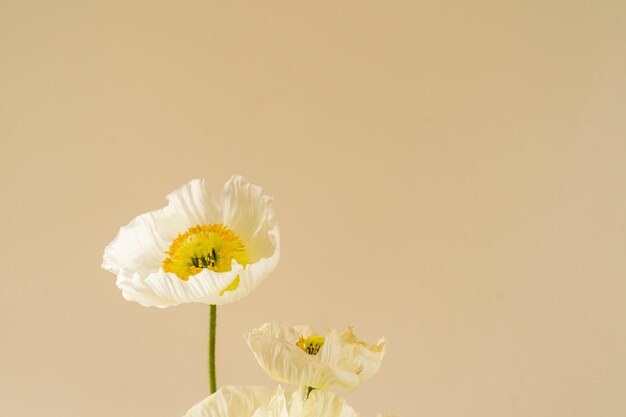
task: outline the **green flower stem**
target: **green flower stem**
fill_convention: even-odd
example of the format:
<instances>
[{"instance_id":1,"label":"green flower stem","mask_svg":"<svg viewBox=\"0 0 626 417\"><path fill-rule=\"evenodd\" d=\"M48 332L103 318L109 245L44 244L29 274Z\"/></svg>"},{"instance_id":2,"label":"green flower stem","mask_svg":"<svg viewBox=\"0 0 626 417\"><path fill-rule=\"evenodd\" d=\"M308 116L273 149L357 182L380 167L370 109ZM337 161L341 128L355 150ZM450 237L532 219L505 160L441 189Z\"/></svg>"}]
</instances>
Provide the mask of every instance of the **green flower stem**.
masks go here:
<instances>
[{"instance_id":1,"label":"green flower stem","mask_svg":"<svg viewBox=\"0 0 626 417\"><path fill-rule=\"evenodd\" d=\"M309 399L308 398L310 394L315 388L310 386L307 386L307 390L305 399Z\"/></svg>"},{"instance_id":2,"label":"green flower stem","mask_svg":"<svg viewBox=\"0 0 626 417\"><path fill-rule=\"evenodd\" d=\"M215 350L216 328L216 305L211 304L210 307L210 314L209 319L210 323L209 336L209 340L208 365L209 375L210 393L212 394L216 392L216 381L215 358Z\"/></svg>"}]
</instances>

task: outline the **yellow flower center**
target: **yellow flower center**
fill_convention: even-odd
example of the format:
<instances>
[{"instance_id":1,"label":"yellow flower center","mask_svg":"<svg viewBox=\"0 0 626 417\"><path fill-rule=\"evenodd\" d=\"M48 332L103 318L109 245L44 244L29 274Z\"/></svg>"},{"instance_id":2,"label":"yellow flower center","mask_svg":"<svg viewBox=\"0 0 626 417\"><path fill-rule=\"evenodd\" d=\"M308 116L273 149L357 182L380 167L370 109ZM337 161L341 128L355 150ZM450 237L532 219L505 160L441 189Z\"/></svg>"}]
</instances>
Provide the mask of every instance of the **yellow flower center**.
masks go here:
<instances>
[{"instance_id":1,"label":"yellow flower center","mask_svg":"<svg viewBox=\"0 0 626 417\"><path fill-rule=\"evenodd\" d=\"M326 339L322 336L310 336L305 338L301 335L297 343L296 341L296 346L303 350L305 352L311 355L316 355L319 351L323 344Z\"/></svg>"},{"instance_id":2,"label":"yellow flower center","mask_svg":"<svg viewBox=\"0 0 626 417\"><path fill-rule=\"evenodd\" d=\"M209 225L197 225L190 228L175 239L166 253L167 257L163 262L164 271L174 273L183 280L188 280L189 276L195 275L206 268L218 272L226 272L232 269L231 263L232 259L244 266L250 262L249 256L241 239L237 234L223 224L211 224ZM228 288L225 290L234 290L239 282L238 276L231 285L235 285L235 288Z\"/></svg>"}]
</instances>

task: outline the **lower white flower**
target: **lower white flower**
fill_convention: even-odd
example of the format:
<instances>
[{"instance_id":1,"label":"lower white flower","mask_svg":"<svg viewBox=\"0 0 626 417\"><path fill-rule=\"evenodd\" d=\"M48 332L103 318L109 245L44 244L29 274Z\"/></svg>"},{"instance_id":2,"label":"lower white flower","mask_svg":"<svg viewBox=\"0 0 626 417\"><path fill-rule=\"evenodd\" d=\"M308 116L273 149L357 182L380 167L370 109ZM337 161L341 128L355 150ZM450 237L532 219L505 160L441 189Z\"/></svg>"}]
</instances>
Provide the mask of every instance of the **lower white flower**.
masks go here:
<instances>
[{"instance_id":1,"label":"lower white flower","mask_svg":"<svg viewBox=\"0 0 626 417\"><path fill-rule=\"evenodd\" d=\"M339 386L346 389L352 389L375 374L378 370L385 352L386 339L381 337L374 345L358 339L351 327L339 335L334 329L329 329L323 337L308 326L283 327L277 322L267 323L245 335L245 338L261 367L274 379L281 382L297 384L318 389L325 389L331 386Z\"/></svg>"},{"instance_id":2,"label":"lower white flower","mask_svg":"<svg viewBox=\"0 0 626 417\"><path fill-rule=\"evenodd\" d=\"M273 389L257 386L225 386L192 407L184 417L359 417L359 414L335 393L318 391L312 393L307 397L304 391L286 392L280 387Z\"/></svg>"}]
</instances>

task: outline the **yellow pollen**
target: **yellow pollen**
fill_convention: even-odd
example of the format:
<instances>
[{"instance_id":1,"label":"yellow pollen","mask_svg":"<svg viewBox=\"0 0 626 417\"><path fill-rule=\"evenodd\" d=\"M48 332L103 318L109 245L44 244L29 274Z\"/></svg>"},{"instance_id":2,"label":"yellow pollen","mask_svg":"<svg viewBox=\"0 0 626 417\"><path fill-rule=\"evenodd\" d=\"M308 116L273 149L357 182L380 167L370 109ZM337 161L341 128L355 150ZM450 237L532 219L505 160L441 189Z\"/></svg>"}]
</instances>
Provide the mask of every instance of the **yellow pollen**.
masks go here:
<instances>
[{"instance_id":1,"label":"yellow pollen","mask_svg":"<svg viewBox=\"0 0 626 417\"><path fill-rule=\"evenodd\" d=\"M197 274L206 268L218 272L227 272L231 270L231 261L234 260L244 266L250 262L249 256L241 239L238 235L226 226L221 224L212 224L208 225L197 225L190 228L175 239L166 253L167 257L163 262L163 271L175 273L181 279L186 281L191 276ZM239 284L238 276L225 290L234 290Z\"/></svg>"},{"instance_id":2,"label":"yellow pollen","mask_svg":"<svg viewBox=\"0 0 626 417\"><path fill-rule=\"evenodd\" d=\"M305 352L311 355L316 355L319 351L323 344L326 339L322 336L310 336L305 338L301 335L296 345Z\"/></svg>"}]
</instances>

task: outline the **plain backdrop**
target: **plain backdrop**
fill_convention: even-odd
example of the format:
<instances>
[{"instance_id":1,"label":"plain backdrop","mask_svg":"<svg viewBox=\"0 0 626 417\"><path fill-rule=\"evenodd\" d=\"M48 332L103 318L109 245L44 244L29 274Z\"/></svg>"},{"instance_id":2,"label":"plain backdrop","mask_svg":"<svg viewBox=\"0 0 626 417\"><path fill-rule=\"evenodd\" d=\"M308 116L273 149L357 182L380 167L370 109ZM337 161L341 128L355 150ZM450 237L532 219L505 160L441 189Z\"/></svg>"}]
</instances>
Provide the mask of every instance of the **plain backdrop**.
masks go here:
<instances>
[{"instance_id":1,"label":"plain backdrop","mask_svg":"<svg viewBox=\"0 0 626 417\"><path fill-rule=\"evenodd\" d=\"M282 258L276 272L248 298L218 310L218 384L274 384L257 365L241 335L272 318L288 324L307 323L320 328L354 326L363 339L389 338L388 352L378 375L344 397L367 417L386 410L403 416L464 417L621 417L626 415L626 5L625 1L233 1L0 1L0 414L10 416L83 417L178 417L208 393L206 356L208 305L186 305L160 310L125 301L115 286L115 277L100 268L103 250L119 229L139 213L163 207L166 194L193 178L206 177L217 195L229 176L239 172L274 196L282 233Z\"/></svg>"}]
</instances>

